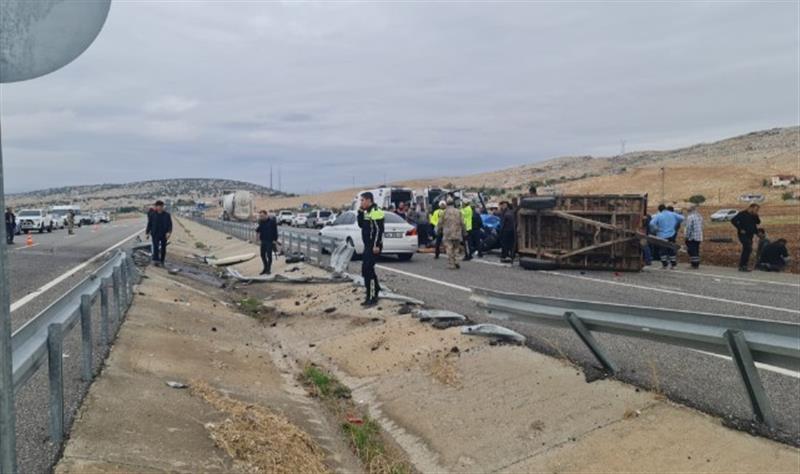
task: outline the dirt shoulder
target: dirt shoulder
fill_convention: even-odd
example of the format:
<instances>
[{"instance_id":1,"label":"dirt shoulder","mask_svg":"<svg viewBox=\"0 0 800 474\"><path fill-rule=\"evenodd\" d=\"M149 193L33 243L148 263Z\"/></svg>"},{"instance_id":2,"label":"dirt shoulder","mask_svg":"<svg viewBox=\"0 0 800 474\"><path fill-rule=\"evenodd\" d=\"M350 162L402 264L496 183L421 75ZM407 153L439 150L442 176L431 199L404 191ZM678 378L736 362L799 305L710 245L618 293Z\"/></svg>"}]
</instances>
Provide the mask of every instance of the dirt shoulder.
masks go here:
<instances>
[{"instance_id":1,"label":"dirt shoulder","mask_svg":"<svg viewBox=\"0 0 800 474\"><path fill-rule=\"evenodd\" d=\"M248 458L224 443L224 423L238 412L214 401L217 393L264 410L256 418L298 430L290 439L311 444L306 471L320 465L330 470L380 472L799 472L800 450L723 427L720 420L668 402L655 395L609 379L586 383L580 368L519 346L498 345L485 338L462 335L458 326L439 330L413 317L406 306L388 300L369 310L361 309L362 290L347 283L303 285L282 283L228 284L222 289L213 284L216 270L190 265L198 241L218 258L254 252L255 247L188 221L180 220L170 251L183 270L174 276L163 269L149 269L105 370L90 391L57 472L99 472L141 470L219 472L243 468ZM375 424L388 452L399 453L399 460L389 471L358 462L352 454L361 447L358 428ZM310 368L343 385L343 408L334 409L300 381ZM197 390L176 390L166 386L165 380L186 381L194 387L212 387L212 397L197 396ZM321 275L321 269L276 262L274 271ZM253 259L236 267L243 274L257 274L261 263ZM189 278L191 271L206 271L210 278ZM254 434L252 446L263 446ZM239 314L246 309L253 317Z\"/></svg>"}]
</instances>

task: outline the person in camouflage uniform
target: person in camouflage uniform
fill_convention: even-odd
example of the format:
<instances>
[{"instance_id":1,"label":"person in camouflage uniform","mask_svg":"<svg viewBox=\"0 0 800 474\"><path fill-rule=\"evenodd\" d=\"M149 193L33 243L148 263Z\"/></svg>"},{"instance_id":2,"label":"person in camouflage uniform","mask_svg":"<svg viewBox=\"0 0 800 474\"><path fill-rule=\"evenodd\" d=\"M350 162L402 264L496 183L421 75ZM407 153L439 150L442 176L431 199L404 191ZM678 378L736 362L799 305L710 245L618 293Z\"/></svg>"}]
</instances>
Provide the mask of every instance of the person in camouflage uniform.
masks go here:
<instances>
[{"instance_id":1,"label":"person in camouflage uniform","mask_svg":"<svg viewBox=\"0 0 800 474\"><path fill-rule=\"evenodd\" d=\"M464 240L466 233L463 217L461 211L454 206L452 200L448 200L446 208L442 216L438 231L443 240L448 258L448 268L457 270L460 266L457 261L457 256L458 250Z\"/></svg>"}]
</instances>

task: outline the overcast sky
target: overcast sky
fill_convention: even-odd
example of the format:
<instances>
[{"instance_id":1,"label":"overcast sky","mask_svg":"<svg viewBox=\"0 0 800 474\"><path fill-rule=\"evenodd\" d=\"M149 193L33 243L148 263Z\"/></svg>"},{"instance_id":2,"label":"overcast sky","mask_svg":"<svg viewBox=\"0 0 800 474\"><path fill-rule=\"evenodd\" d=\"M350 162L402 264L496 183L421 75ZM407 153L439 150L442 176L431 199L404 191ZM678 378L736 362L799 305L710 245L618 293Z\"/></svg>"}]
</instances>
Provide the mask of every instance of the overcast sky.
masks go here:
<instances>
[{"instance_id":1,"label":"overcast sky","mask_svg":"<svg viewBox=\"0 0 800 474\"><path fill-rule=\"evenodd\" d=\"M225 177L269 185L269 165L282 169L283 190L305 192L372 184L406 178L467 174L573 154L616 155L624 138L627 151L688 145L766 128L799 124L800 14L797 1L774 3L549 3L447 2L336 3L155 1L113 0L109 18L97 41L76 62L42 79L1 86L6 189L11 192L54 186L175 177Z\"/></svg>"}]
</instances>

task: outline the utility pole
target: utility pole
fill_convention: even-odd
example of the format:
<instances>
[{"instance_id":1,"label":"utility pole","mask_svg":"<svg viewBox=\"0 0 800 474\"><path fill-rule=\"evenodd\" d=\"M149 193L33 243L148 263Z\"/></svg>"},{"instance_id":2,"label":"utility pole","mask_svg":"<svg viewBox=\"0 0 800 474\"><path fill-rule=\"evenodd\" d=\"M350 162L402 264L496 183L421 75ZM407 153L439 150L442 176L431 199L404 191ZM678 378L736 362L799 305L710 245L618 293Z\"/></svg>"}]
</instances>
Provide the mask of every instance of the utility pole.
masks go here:
<instances>
[{"instance_id":1,"label":"utility pole","mask_svg":"<svg viewBox=\"0 0 800 474\"><path fill-rule=\"evenodd\" d=\"M665 190L665 167L661 167L660 169L661 179L661 203L664 204L666 203Z\"/></svg>"},{"instance_id":2,"label":"utility pole","mask_svg":"<svg viewBox=\"0 0 800 474\"><path fill-rule=\"evenodd\" d=\"M274 190L273 183L273 167L271 163L270 166L270 189L273 190Z\"/></svg>"},{"instance_id":3,"label":"utility pole","mask_svg":"<svg viewBox=\"0 0 800 474\"><path fill-rule=\"evenodd\" d=\"M620 141L621 147L620 156L625 154L626 139L621 139Z\"/></svg>"},{"instance_id":4,"label":"utility pole","mask_svg":"<svg viewBox=\"0 0 800 474\"><path fill-rule=\"evenodd\" d=\"M282 170L280 166L278 168L278 191L282 191Z\"/></svg>"}]
</instances>

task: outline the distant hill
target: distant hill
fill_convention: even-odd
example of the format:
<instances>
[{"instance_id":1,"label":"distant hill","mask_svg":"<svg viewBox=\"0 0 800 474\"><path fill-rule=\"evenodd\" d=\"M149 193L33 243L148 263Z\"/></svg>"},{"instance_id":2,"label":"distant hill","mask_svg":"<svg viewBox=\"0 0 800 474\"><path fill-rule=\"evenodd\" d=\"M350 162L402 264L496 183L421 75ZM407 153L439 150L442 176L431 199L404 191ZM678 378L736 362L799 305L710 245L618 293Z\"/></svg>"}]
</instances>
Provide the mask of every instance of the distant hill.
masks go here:
<instances>
[{"instance_id":1,"label":"distant hill","mask_svg":"<svg viewBox=\"0 0 800 474\"><path fill-rule=\"evenodd\" d=\"M658 151L638 151L610 157L568 156L474 175L431 178L400 181L392 184L418 189L437 186L482 190L493 196L512 196L527 192L530 185L535 185L541 191L563 193L648 193L652 202L660 202L662 189L661 168L664 168L664 197L666 201L681 202L696 194L704 195L710 204L735 204L740 193L763 193L771 203L781 202L781 196L788 190L764 185L771 176L781 174L800 175L800 127L794 126L754 132L710 143L703 143L672 150ZM288 198L265 198L261 205L271 208L293 208L305 202L334 207L350 204L358 189L349 189L317 195Z\"/></svg>"},{"instance_id":2,"label":"distant hill","mask_svg":"<svg viewBox=\"0 0 800 474\"><path fill-rule=\"evenodd\" d=\"M222 195L237 190L247 190L264 197L287 197L292 195L284 193L259 185L243 181L224 179L196 178L177 178L171 179L141 181L122 184L107 184L67 186L7 195L8 202L15 206L27 205L80 203L92 208L107 208L131 206L138 206L160 199L187 200L208 200L217 198Z\"/></svg>"}]
</instances>

